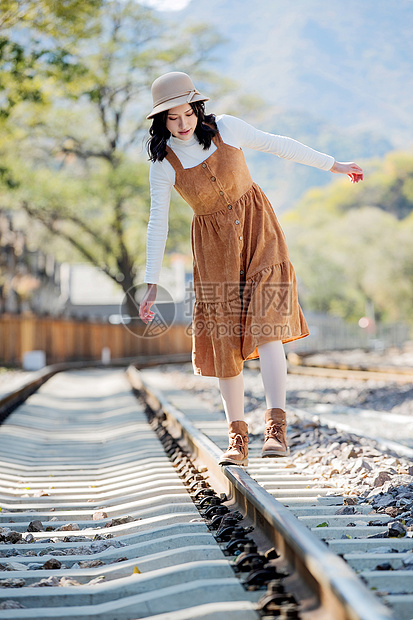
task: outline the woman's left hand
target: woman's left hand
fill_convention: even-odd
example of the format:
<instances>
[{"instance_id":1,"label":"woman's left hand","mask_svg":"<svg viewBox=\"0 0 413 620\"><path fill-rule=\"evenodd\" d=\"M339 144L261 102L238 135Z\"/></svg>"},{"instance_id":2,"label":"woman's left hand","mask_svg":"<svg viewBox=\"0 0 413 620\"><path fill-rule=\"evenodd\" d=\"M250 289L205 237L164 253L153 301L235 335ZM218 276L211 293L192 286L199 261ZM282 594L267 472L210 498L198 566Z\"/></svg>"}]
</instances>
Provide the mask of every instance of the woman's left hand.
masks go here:
<instances>
[{"instance_id":1,"label":"woman's left hand","mask_svg":"<svg viewBox=\"0 0 413 620\"><path fill-rule=\"evenodd\" d=\"M362 168L353 162L338 162L336 161L330 170L331 172L339 174L347 174L349 177L352 183L357 183L363 180L364 177Z\"/></svg>"}]
</instances>

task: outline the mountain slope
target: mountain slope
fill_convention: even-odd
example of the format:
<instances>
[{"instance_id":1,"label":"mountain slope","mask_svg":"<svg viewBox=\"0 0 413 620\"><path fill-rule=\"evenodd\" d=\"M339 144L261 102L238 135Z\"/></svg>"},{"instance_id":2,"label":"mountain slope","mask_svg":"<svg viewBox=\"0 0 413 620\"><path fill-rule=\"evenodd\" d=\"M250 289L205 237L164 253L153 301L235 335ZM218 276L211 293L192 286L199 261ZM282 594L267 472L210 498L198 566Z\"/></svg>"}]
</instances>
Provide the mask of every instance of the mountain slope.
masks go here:
<instances>
[{"instance_id":1,"label":"mountain slope","mask_svg":"<svg viewBox=\"0 0 413 620\"><path fill-rule=\"evenodd\" d=\"M244 91L261 95L270 102L280 107L297 109L346 128L360 126L391 135L391 142L399 146L407 140L413 141L411 114L411 103L413 99L413 2L405 0L392 3L387 0L296 0L292 3L281 0L194 0L180 13L181 19L211 23L228 39L216 63L220 71L241 83Z\"/></svg>"},{"instance_id":2,"label":"mountain slope","mask_svg":"<svg viewBox=\"0 0 413 620\"><path fill-rule=\"evenodd\" d=\"M208 103L207 111L231 113L240 95L260 96L266 105L242 116L256 126L270 132L290 136L312 147L330 154L342 161L355 160L362 164L363 160L380 157L393 148L404 149L413 147L413 129L411 109L413 98L413 2L402 0L392 3L387 0L297 0L290 2L279 0L192 0L184 10L165 15L173 27L174 20L188 24L207 23L212 24L225 39L210 64L217 73L239 84L231 96L214 106L214 100ZM266 154L248 151L246 155L255 180L262 185L278 211L291 207L307 187L329 183L333 176L317 170L277 160Z\"/></svg>"}]
</instances>

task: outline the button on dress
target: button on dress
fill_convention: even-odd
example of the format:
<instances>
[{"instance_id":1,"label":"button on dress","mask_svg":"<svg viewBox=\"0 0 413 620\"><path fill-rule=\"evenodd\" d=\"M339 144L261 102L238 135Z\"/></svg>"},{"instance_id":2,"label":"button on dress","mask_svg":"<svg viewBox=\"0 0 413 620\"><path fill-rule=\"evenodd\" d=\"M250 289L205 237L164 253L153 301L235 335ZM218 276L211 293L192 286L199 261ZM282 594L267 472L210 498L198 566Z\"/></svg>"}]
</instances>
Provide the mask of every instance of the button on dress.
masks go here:
<instances>
[{"instance_id":1,"label":"button on dress","mask_svg":"<svg viewBox=\"0 0 413 620\"><path fill-rule=\"evenodd\" d=\"M192 361L195 374L225 378L235 376L242 372L244 360L259 358L257 346L275 340L286 343L309 335L308 327L298 301L295 271L290 261L284 234L268 198L251 177L242 150L224 143L219 133L212 138L217 148L205 161L194 167L185 169L172 149L168 145L166 158L175 170L175 188L194 211L191 227L191 241L193 260L194 306L192 320Z\"/></svg>"}]
</instances>

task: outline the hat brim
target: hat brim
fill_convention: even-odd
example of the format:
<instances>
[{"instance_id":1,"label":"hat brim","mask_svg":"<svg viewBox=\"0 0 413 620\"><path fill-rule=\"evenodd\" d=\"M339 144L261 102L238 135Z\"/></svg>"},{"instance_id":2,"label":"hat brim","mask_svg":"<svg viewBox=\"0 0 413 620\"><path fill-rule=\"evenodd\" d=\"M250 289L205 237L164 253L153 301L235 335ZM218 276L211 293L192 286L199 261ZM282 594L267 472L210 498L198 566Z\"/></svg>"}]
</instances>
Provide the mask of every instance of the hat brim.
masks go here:
<instances>
[{"instance_id":1,"label":"hat brim","mask_svg":"<svg viewBox=\"0 0 413 620\"><path fill-rule=\"evenodd\" d=\"M164 102L154 107L152 111L146 118L151 119L157 114L178 106L182 105L186 103L190 103L204 101L208 101L210 98L206 97L199 93L193 96L190 102L188 102L188 95L186 94L172 99Z\"/></svg>"}]
</instances>

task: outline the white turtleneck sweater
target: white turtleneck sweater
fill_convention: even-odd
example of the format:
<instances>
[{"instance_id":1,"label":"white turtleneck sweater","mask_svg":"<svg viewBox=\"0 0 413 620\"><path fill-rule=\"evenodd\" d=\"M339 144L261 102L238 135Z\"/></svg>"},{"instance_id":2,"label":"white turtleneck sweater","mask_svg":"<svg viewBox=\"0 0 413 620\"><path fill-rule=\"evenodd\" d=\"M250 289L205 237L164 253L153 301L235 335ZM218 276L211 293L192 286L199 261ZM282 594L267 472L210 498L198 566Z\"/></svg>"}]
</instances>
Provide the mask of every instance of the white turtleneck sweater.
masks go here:
<instances>
[{"instance_id":1,"label":"white turtleneck sweater","mask_svg":"<svg viewBox=\"0 0 413 620\"><path fill-rule=\"evenodd\" d=\"M222 139L226 144L238 148L246 147L274 154L280 157L325 170L330 170L335 161L333 157L312 149L299 142L287 137L272 134L258 130L247 123L235 117L227 115L216 116L216 121ZM150 181L151 204L150 215L147 232L147 255L145 279L144 283L158 283L168 234L168 218L171 190L175 182L175 171L170 163L166 159L151 164L149 177ZM169 139L168 144L177 156L185 169L197 166L208 158L217 148L213 142L208 150L204 150L194 134L190 140L182 140L173 136Z\"/></svg>"}]
</instances>

